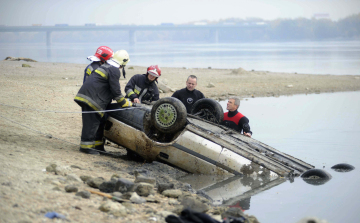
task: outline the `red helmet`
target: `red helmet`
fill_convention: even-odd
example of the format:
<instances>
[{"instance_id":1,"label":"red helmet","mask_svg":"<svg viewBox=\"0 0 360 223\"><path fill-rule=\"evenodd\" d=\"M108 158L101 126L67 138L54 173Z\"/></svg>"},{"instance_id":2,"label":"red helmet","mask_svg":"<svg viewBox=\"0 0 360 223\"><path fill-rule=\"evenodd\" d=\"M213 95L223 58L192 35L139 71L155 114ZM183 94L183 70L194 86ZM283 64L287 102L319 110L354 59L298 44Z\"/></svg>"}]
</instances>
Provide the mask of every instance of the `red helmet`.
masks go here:
<instances>
[{"instance_id":1,"label":"red helmet","mask_svg":"<svg viewBox=\"0 0 360 223\"><path fill-rule=\"evenodd\" d=\"M147 70L147 74L149 74L156 77L160 77L161 75L161 69L157 66L159 65L152 65L148 67Z\"/></svg>"},{"instance_id":2,"label":"red helmet","mask_svg":"<svg viewBox=\"0 0 360 223\"><path fill-rule=\"evenodd\" d=\"M103 61L103 62L108 60L112 57L114 53L113 52L109 47L105 46L100 46L96 51L95 55L93 56L89 56L88 59L92 61Z\"/></svg>"}]
</instances>

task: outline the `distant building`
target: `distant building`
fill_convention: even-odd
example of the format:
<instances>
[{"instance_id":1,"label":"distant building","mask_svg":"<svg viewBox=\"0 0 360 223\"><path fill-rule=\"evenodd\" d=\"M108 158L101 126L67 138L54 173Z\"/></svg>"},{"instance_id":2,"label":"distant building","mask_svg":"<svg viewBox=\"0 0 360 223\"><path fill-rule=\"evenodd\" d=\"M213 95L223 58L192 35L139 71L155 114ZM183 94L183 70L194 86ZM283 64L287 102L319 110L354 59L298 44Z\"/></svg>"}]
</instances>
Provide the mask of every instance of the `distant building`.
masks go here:
<instances>
[{"instance_id":1,"label":"distant building","mask_svg":"<svg viewBox=\"0 0 360 223\"><path fill-rule=\"evenodd\" d=\"M266 23L264 22L256 22L255 25L266 25Z\"/></svg>"},{"instance_id":2,"label":"distant building","mask_svg":"<svg viewBox=\"0 0 360 223\"><path fill-rule=\"evenodd\" d=\"M234 22L225 22L221 24L227 26L233 26L237 24Z\"/></svg>"},{"instance_id":3,"label":"distant building","mask_svg":"<svg viewBox=\"0 0 360 223\"><path fill-rule=\"evenodd\" d=\"M68 26L68 24L55 24L55 26Z\"/></svg>"}]
</instances>

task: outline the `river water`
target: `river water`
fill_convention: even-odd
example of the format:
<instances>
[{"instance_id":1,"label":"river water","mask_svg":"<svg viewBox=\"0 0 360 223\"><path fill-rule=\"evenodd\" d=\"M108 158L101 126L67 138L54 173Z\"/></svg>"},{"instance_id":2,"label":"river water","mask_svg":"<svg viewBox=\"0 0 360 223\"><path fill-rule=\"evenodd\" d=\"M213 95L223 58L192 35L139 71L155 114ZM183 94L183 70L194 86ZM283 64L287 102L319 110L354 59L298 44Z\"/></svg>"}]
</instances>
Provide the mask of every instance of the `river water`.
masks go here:
<instances>
[{"instance_id":1,"label":"river water","mask_svg":"<svg viewBox=\"0 0 360 223\"><path fill-rule=\"evenodd\" d=\"M285 96L268 98L253 98L242 100L239 111L248 117L254 138L279 150L313 165L319 169L323 169L332 175L332 179L321 185L310 184L298 177L293 180L285 179L280 179L270 182L266 182L261 179L243 178L216 179L215 177L208 177L188 176L181 180L189 183L197 190L201 189L214 199L214 204L225 204L231 206L240 206L248 214L256 216L260 222L294 223L307 216L315 216L333 223L352 222L360 222L360 194L359 190L360 180L359 174L360 162L360 102L360 92L341 92L337 93ZM344 173L336 172L330 168L338 163L347 163L355 166L355 170ZM219 102L225 110L226 101Z\"/></svg>"},{"instance_id":2,"label":"river water","mask_svg":"<svg viewBox=\"0 0 360 223\"><path fill-rule=\"evenodd\" d=\"M360 167L360 92L333 93L245 99L241 101L240 111L249 118L254 138L279 150L325 170L332 175L332 179L324 184L315 186L307 183L299 177L292 181L284 179L271 182L262 189L243 197L257 182L250 179L251 183L242 179L226 179L222 185L216 184L205 189L217 202L241 206L247 214L255 215L262 222L296 222L306 216L314 216L332 222L360 222L360 194L359 189L360 179L357 175ZM329 41L323 42L254 43L232 44L188 44L141 43L131 46L126 43L86 44L53 44L49 49L43 44L0 44L0 59L7 56L31 58L42 62L87 63L86 57L93 54L96 48L101 45L107 45L114 49L125 49L129 52L131 60L130 65L147 66L151 64L158 64L164 67L190 67L235 68L242 67L248 70L261 70L318 74L360 75L360 41ZM340 163L348 163L356 167L354 171L343 173L332 171L331 166ZM190 178L184 180L191 183L195 190L197 186ZM230 195L220 191L235 190ZM226 102L220 102L225 109ZM215 183L222 180L213 178ZM246 187L239 187L246 183Z\"/></svg>"},{"instance_id":3,"label":"river water","mask_svg":"<svg viewBox=\"0 0 360 223\"><path fill-rule=\"evenodd\" d=\"M244 212L257 216L261 222L295 222L305 216L316 216L331 222L360 222L360 194L359 190L360 180L359 174L360 162L360 92L343 92L339 93L286 96L275 98L253 98L246 100L242 100L239 111L249 118L254 138L279 150L302 160L328 172L332 175L332 179L324 184L316 186L307 183L300 178L295 178L294 182L287 181L279 185L251 197L250 208ZM345 173L334 172L330 167L339 163L348 163L355 166L355 170ZM227 102L221 102L224 108Z\"/></svg>"},{"instance_id":4,"label":"river water","mask_svg":"<svg viewBox=\"0 0 360 223\"><path fill-rule=\"evenodd\" d=\"M138 43L132 46L126 43L54 43L49 48L43 43L0 43L0 59L10 56L15 57L25 57L44 62L58 62L88 64L86 57L94 54L98 46L106 45L115 50L124 49L128 51L131 59L129 66L135 65L144 66L148 66L152 64L157 64L161 67L216 68L237 68L241 67L247 70L257 70L279 72L290 72L316 74L360 75L360 41L319 41L317 42L283 42L261 43L224 43L220 44L180 43L161 43L153 42L143 43Z\"/></svg>"}]
</instances>

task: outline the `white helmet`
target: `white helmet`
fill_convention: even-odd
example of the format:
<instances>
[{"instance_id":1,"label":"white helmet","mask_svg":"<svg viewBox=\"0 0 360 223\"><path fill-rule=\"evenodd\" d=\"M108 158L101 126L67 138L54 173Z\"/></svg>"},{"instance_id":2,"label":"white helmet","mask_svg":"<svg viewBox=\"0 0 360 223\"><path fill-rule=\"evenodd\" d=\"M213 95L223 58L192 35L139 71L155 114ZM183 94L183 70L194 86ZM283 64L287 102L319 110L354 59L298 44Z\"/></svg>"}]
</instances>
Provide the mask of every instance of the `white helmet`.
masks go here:
<instances>
[{"instance_id":1,"label":"white helmet","mask_svg":"<svg viewBox=\"0 0 360 223\"><path fill-rule=\"evenodd\" d=\"M115 52L112 58L107 61L109 64L118 68L121 66L124 66L130 61L129 56L129 55L126 50L119 50Z\"/></svg>"}]
</instances>

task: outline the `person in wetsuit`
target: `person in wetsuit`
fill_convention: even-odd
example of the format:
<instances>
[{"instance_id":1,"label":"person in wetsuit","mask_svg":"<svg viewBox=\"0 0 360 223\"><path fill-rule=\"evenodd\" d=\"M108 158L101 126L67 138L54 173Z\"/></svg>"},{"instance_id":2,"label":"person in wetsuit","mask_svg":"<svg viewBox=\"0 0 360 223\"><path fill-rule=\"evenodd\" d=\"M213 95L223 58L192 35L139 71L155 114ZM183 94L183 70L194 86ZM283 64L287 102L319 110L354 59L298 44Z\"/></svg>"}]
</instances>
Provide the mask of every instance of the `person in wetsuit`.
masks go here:
<instances>
[{"instance_id":1,"label":"person in wetsuit","mask_svg":"<svg viewBox=\"0 0 360 223\"><path fill-rule=\"evenodd\" d=\"M199 91L195 89L197 85L197 77L194 75L190 75L187 80L186 83L186 88L181 89L175 92L174 93L172 96L178 99L185 105L187 112L187 113L191 113L191 109L194 103L200 99L205 98L205 97L202 92Z\"/></svg>"},{"instance_id":2,"label":"person in wetsuit","mask_svg":"<svg viewBox=\"0 0 360 223\"><path fill-rule=\"evenodd\" d=\"M226 126L239 132L244 134L246 136L250 137L252 136L252 132L250 131L249 120L248 118L239 112L238 113L238 109L240 105L240 99L236 97L230 97L227 103L227 110L229 111L224 113L224 118L221 124Z\"/></svg>"}]
</instances>

